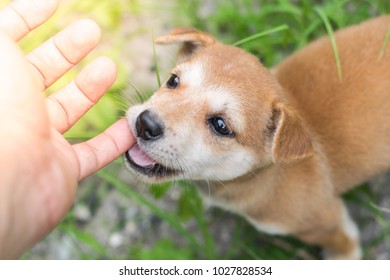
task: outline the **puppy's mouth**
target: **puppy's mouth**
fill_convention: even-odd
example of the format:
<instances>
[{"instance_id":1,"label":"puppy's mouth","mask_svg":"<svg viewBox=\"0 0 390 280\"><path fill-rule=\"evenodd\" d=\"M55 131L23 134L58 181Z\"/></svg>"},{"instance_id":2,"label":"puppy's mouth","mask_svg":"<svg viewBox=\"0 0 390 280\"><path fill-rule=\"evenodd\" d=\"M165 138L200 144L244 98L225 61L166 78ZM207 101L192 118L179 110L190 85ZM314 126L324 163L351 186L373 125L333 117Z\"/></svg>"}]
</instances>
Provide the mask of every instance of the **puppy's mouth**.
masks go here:
<instances>
[{"instance_id":1,"label":"puppy's mouth","mask_svg":"<svg viewBox=\"0 0 390 280\"><path fill-rule=\"evenodd\" d=\"M130 150L125 153L125 160L128 167L140 174L149 177L162 178L178 174L177 170L170 168L159 163L143 151L137 142Z\"/></svg>"}]
</instances>

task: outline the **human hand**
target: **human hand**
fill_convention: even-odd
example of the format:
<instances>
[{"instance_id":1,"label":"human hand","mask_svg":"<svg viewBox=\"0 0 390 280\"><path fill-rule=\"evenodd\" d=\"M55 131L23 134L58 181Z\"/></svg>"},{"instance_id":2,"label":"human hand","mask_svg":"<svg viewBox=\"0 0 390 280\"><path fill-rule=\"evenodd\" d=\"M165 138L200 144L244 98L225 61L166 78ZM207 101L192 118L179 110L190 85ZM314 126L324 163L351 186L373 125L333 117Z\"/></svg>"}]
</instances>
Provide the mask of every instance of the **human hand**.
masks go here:
<instances>
[{"instance_id":1,"label":"human hand","mask_svg":"<svg viewBox=\"0 0 390 280\"><path fill-rule=\"evenodd\" d=\"M33 29L48 19L57 7L57 0L16 0L0 11L0 128L0 258L16 258L54 228L65 215L74 200L78 181L95 172L128 150L134 141L125 118L121 119L95 138L80 144L70 145L61 134L68 130L93 106L116 79L116 66L110 59L103 57L97 59L80 72L74 80L62 89L45 99L43 91L47 88L90 52L97 45L100 35L99 27L91 20L82 20L73 24L25 56L15 43Z\"/></svg>"}]
</instances>

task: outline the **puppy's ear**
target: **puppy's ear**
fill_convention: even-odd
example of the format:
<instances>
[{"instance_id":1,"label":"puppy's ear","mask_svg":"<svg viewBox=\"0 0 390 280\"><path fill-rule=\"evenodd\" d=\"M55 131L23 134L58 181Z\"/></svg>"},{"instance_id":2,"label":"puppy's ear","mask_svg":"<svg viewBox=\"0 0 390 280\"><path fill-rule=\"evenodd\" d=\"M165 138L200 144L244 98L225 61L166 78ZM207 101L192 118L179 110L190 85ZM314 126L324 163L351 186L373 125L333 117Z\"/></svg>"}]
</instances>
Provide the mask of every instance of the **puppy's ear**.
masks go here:
<instances>
[{"instance_id":1,"label":"puppy's ear","mask_svg":"<svg viewBox=\"0 0 390 280\"><path fill-rule=\"evenodd\" d=\"M217 40L213 37L207 33L199 31L195 29L191 28L177 27L172 30L170 34L157 38L155 41L156 44L165 44L184 43L179 51L178 56L179 59L187 59L196 52L217 42Z\"/></svg>"},{"instance_id":2,"label":"puppy's ear","mask_svg":"<svg viewBox=\"0 0 390 280\"><path fill-rule=\"evenodd\" d=\"M272 147L272 152L274 161L289 161L301 159L311 156L313 153L313 149L311 140L301 120L295 111L291 108L277 101L273 106L272 116L270 121L271 125L269 126L274 132Z\"/></svg>"}]
</instances>

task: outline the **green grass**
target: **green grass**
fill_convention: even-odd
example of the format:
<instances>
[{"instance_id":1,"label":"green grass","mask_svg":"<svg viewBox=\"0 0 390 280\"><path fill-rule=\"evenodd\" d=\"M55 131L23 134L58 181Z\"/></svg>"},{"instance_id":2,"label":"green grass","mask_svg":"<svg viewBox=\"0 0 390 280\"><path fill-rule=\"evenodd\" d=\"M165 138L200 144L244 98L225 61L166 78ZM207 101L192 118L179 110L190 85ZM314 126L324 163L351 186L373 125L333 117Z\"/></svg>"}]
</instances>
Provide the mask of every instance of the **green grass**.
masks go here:
<instances>
[{"instance_id":1,"label":"green grass","mask_svg":"<svg viewBox=\"0 0 390 280\"><path fill-rule=\"evenodd\" d=\"M155 37L154 33L152 33L152 37L153 53L153 59L155 70L155 71L157 82L158 87L162 86L161 85L161 80L160 75L159 68L157 60L157 57L155 45L154 40L155 42Z\"/></svg>"},{"instance_id":2,"label":"green grass","mask_svg":"<svg viewBox=\"0 0 390 280\"><path fill-rule=\"evenodd\" d=\"M334 36L333 28L332 27L327 16L321 8L317 7L315 7L315 11L319 16L323 22L330 38L333 51L336 65L337 67L337 71L339 80L341 83L342 77L342 69L338 50L336 40Z\"/></svg>"},{"instance_id":3,"label":"green grass","mask_svg":"<svg viewBox=\"0 0 390 280\"><path fill-rule=\"evenodd\" d=\"M148 208L148 210L166 222L175 230L194 248L205 248L199 242L195 236L185 229L176 215L172 214L168 214L159 208L154 205L152 201L148 200L145 196L132 189L127 185L110 174L102 171L98 175L104 180L109 183L113 185L121 193L125 196L130 197L132 201Z\"/></svg>"},{"instance_id":4,"label":"green grass","mask_svg":"<svg viewBox=\"0 0 390 280\"><path fill-rule=\"evenodd\" d=\"M380 54L379 55L378 60L381 60L384 55L385 51L386 48L389 42L390 36L390 24L389 24L386 35L384 39L383 44L381 48Z\"/></svg>"},{"instance_id":5,"label":"green grass","mask_svg":"<svg viewBox=\"0 0 390 280\"><path fill-rule=\"evenodd\" d=\"M151 1L122 0L113 2L106 0L72 1L62 7L60 12L44 27L21 43L27 51L36 46L36 42L44 40L74 19L87 15L97 21L103 29L103 43L98 52L90 56L82 63L81 68L99 54L111 56L118 64L119 76L114 86L96 107L81 120L66 136L71 139L88 139L103 130L123 114L122 99L126 90L130 87L139 100L143 100L145 95L149 96L155 89L132 80L122 56L130 39L146 32L151 36L150 46L153 50L153 57L147 58L154 62L157 82L161 85L160 76L166 76L158 66L159 55L152 42L153 28L147 26L124 37L124 23L126 18L139 15L145 10L150 13L171 13L166 23L171 26L180 25L192 26L211 33L223 42L237 45L259 57L266 67L271 67L296 50L301 48L318 37L329 34L338 29L390 11L390 1L381 0L363 1L353 0L347 1L331 0L327 1L309 0L271 0L253 1L247 0L213 1L214 12L205 13L199 0L184 1L174 0L153 5ZM194 186L187 182L150 186L141 192L125 181L122 174L123 164L118 160L99 173L80 183L76 205L87 205L92 216L98 216L105 202L114 193L119 196L116 216L103 221L101 226L107 233L124 232L129 222L134 221L143 233L120 250L114 250L110 244L108 236L102 237L88 225L77 219L73 208L62 224L43 243L51 243L53 238L66 239L72 248L71 257L85 259L276 259L307 259L319 257L318 249L291 238L274 237L259 233L243 219L220 210L213 210L206 213ZM370 252L379 245L390 241L389 216L377 206L380 198L366 185L344 196L347 201L363 209L364 217L357 222L363 228L373 221L380 227L379 233L366 243L364 249L366 258L376 258ZM53 88L60 88L77 74L81 67L77 67ZM342 76L337 49L337 42L332 40L340 81ZM170 207L164 207L162 202L177 192L178 196ZM382 57L390 36L390 27L378 57ZM34 250L26 254L24 258L44 258L48 255L37 255ZM159 234L159 229L170 227L169 235ZM138 209L136 214L126 214L129 208ZM143 210L147 213L146 217L155 221L144 221ZM138 69L135 71L149 71L149 69Z\"/></svg>"},{"instance_id":6,"label":"green grass","mask_svg":"<svg viewBox=\"0 0 390 280\"><path fill-rule=\"evenodd\" d=\"M270 34L278 32L284 30L288 29L288 26L286 25L282 25L272 29L261 32L258 33L242 39L232 44L235 46L240 46L249 42L253 41Z\"/></svg>"}]
</instances>

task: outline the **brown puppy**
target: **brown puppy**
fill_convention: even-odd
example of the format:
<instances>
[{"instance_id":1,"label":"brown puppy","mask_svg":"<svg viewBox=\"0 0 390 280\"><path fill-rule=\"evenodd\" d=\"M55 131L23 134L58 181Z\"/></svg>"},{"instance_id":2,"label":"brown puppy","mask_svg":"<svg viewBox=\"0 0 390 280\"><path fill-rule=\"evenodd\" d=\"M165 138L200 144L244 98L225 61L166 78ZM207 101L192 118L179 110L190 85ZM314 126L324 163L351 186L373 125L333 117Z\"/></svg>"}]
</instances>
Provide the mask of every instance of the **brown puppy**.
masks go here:
<instances>
[{"instance_id":1,"label":"brown puppy","mask_svg":"<svg viewBox=\"0 0 390 280\"><path fill-rule=\"evenodd\" d=\"M137 138L137 143L126 155L126 163L142 180L153 182L175 179L189 179L197 181L208 199L214 204L244 216L258 229L273 234L291 234L304 241L322 246L325 250L327 258L352 259L361 258L358 230L350 218L342 201L340 195L354 186L390 167L390 46L381 51L390 21L390 16L383 16L339 31L335 34L342 67L341 80L338 74L330 40L326 37L318 40L288 58L270 72L261 65L257 58L235 47L222 44L208 34L187 28L176 28L168 35L158 39L157 44L184 43L178 55L178 63L169 79L146 103L130 108L127 115L132 130Z\"/></svg>"}]
</instances>

